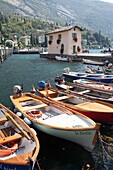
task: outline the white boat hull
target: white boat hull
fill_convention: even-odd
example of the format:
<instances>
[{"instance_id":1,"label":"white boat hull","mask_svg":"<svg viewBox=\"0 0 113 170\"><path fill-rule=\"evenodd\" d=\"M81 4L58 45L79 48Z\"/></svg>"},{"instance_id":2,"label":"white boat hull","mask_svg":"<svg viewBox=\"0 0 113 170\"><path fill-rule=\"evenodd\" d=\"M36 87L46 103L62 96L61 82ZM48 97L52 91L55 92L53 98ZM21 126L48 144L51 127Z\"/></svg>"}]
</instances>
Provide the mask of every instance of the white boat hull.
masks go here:
<instances>
[{"instance_id":1,"label":"white boat hull","mask_svg":"<svg viewBox=\"0 0 113 170\"><path fill-rule=\"evenodd\" d=\"M47 134L61 138L78 144L89 151L91 151L95 145L95 144L97 137L97 133L99 130L100 125L96 124L93 120L77 112L73 112L68 109L64 108L63 104L62 107L55 104L57 103L55 101L53 105L50 101L42 98L38 96L31 94L25 94L21 97L13 100L14 101L13 104L15 103L18 108L22 113L24 117L26 117L31 121L32 125L33 126L37 129ZM38 111L39 114L39 110L43 114L39 117L35 116ZM41 99L45 101L45 103L41 103L41 102L42 101L37 99ZM44 104L49 101L49 104ZM17 104L17 99L18 101L18 105ZM35 111L35 115L33 115L34 113Z\"/></svg>"},{"instance_id":2,"label":"white boat hull","mask_svg":"<svg viewBox=\"0 0 113 170\"><path fill-rule=\"evenodd\" d=\"M96 130L78 130L80 131L76 130L66 130L51 128L47 126L42 125L35 122L32 122L34 127L41 131L46 133L47 134L57 137L68 140L69 141L76 143L80 145L87 150L90 151L92 150L94 146L93 143L94 137L96 134Z\"/></svg>"},{"instance_id":3,"label":"white boat hull","mask_svg":"<svg viewBox=\"0 0 113 170\"><path fill-rule=\"evenodd\" d=\"M69 61L69 58L66 56L67 57L63 56L64 57L60 56L55 56L55 59L59 61L65 61L63 62L68 61Z\"/></svg>"}]
</instances>

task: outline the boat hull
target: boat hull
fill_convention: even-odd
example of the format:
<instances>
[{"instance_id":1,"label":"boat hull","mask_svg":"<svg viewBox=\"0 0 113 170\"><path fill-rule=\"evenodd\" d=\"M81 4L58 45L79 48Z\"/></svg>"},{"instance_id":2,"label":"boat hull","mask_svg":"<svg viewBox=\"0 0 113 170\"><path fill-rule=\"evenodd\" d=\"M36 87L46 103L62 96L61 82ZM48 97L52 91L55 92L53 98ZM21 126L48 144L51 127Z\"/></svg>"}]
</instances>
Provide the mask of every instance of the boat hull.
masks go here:
<instances>
[{"instance_id":1,"label":"boat hull","mask_svg":"<svg viewBox=\"0 0 113 170\"><path fill-rule=\"evenodd\" d=\"M90 75L84 74L72 74L74 73L71 74L67 73L63 73L63 75L67 81L71 81L72 83L73 80L80 79L92 80L93 81L105 83L113 83L113 75L109 75L95 74Z\"/></svg>"},{"instance_id":2,"label":"boat hull","mask_svg":"<svg viewBox=\"0 0 113 170\"><path fill-rule=\"evenodd\" d=\"M88 117L98 122L109 124L113 124L113 112L111 113L98 112L96 111L97 112L93 111L94 112L91 111L79 109L74 109L76 110Z\"/></svg>"},{"instance_id":3,"label":"boat hull","mask_svg":"<svg viewBox=\"0 0 113 170\"><path fill-rule=\"evenodd\" d=\"M16 165L6 164L0 163L0 169L3 170L24 170L22 169L27 170L33 170L33 167L32 166L22 165L24 166L20 165Z\"/></svg>"},{"instance_id":4,"label":"boat hull","mask_svg":"<svg viewBox=\"0 0 113 170\"><path fill-rule=\"evenodd\" d=\"M23 170L21 169L28 170L33 170L39 151L39 142L37 137L33 130L21 119L15 114L3 105L0 102L0 145L1 143L0 152L0 169L3 170Z\"/></svg>"},{"instance_id":5,"label":"boat hull","mask_svg":"<svg viewBox=\"0 0 113 170\"><path fill-rule=\"evenodd\" d=\"M84 59L83 57L83 62L84 64L97 65L103 66L104 64L104 62L94 61L95 60Z\"/></svg>"},{"instance_id":6,"label":"boat hull","mask_svg":"<svg viewBox=\"0 0 113 170\"><path fill-rule=\"evenodd\" d=\"M57 129L49 127L50 126L45 126L37 123L33 121L32 122L33 126L37 129L47 134L57 137L70 141L82 146L84 148L89 151L90 151L94 148L94 144L93 143L97 135L97 129L83 130L72 130L58 129L57 127Z\"/></svg>"},{"instance_id":7,"label":"boat hull","mask_svg":"<svg viewBox=\"0 0 113 170\"><path fill-rule=\"evenodd\" d=\"M78 112L72 111L72 112L67 108L63 108L65 107L57 104L57 103L32 94L28 94L24 93L21 98L14 99L11 96L11 99L13 99L13 104L16 106L23 115L25 121L25 118L29 119L28 122L30 122L35 129L37 129L47 134L64 139L75 143L78 144L84 148L89 151L93 151L92 150L95 145L97 139L97 135L100 127L100 124L95 123L94 121ZM29 111L35 109L42 111L42 116L38 118L29 116ZM17 106L17 102L18 100L18 104Z\"/></svg>"}]
</instances>

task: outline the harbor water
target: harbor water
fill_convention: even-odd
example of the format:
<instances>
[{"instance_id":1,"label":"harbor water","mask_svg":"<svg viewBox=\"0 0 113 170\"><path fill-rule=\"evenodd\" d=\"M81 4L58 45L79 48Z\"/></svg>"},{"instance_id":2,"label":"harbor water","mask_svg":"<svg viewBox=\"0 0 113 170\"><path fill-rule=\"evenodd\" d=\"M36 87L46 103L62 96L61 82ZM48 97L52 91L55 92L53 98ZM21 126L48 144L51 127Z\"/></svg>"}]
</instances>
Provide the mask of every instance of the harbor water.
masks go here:
<instances>
[{"instance_id":1,"label":"harbor water","mask_svg":"<svg viewBox=\"0 0 113 170\"><path fill-rule=\"evenodd\" d=\"M36 54L30 54L22 55L16 54L18 55L13 55L6 60L2 63L0 65L0 102L12 110L13 110L12 104L9 97L12 93L13 86L18 84L19 85L23 85L23 91L26 92L30 92L32 86L33 84L35 88L39 88L38 87L37 85L39 81L43 80L47 82L48 80L50 82L53 87L54 87L54 82L55 76L63 74L62 73L64 68L69 67L71 70L76 71L84 71L84 67L86 66L79 62L59 62L55 60L50 60L42 58L40 58L40 56ZM61 139L45 134L37 130L37 135L39 139L40 145L40 151L39 155L37 159L41 170L83 170L87 169L88 170L89 165L90 166L89 170L94 170L97 166L93 157L91 153L88 152L77 144ZM112 168L110 166L109 170L113 170L113 165ZM39 169L37 165L36 170L38 170ZM104 167L101 169L103 170L106 168Z\"/></svg>"}]
</instances>

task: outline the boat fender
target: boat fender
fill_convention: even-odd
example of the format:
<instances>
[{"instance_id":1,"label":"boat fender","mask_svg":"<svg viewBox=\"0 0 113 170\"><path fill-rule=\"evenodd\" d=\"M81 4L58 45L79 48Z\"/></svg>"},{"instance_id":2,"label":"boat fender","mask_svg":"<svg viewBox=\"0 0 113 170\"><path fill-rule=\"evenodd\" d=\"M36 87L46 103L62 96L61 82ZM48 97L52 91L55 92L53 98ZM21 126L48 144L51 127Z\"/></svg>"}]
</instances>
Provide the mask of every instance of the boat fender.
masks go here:
<instances>
[{"instance_id":1,"label":"boat fender","mask_svg":"<svg viewBox=\"0 0 113 170\"><path fill-rule=\"evenodd\" d=\"M14 111L15 113L19 111L18 110L15 106Z\"/></svg>"},{"instance_id":2,"label":"boat fender","mask_svg":"<svg viewBox=\"0 0 113 170\"><path fill-rule=\"evenodd\" d=\"M16 114L18 117L22 117L22 113L20 112L16 112Z\"/></svg>"},{"instance_id":3,"label":"boat fender","mask_svg":"<svg viewBox=\"0 0 113 170\"><path fill-rule=\"evenodd\" d=\"M25 116L24 121L27 125L31 125L33 123L26 117Z\"/></svg>"},{"instance_id":4,"label":"boat fender","mask_svg":"<svg viewBox=\"0 0 113 170\"><path fill-rule=\"evenodd\" d=\"M18 149L18 143L16 143L10 148L5 146L1 146L4 148L0 149L0 157L8 156L9 155L17 151Z\"/></svg>"},{"instance_id":5,"label":"boat fender","mask_svg":"<svg viewBox=\"0 0 113 170\"><path fill-rule=\"evenodd\" d=\"M32 128L31 129L35 135L36 136L37 136L37 132Z\"/></svg>"}]
</instances>

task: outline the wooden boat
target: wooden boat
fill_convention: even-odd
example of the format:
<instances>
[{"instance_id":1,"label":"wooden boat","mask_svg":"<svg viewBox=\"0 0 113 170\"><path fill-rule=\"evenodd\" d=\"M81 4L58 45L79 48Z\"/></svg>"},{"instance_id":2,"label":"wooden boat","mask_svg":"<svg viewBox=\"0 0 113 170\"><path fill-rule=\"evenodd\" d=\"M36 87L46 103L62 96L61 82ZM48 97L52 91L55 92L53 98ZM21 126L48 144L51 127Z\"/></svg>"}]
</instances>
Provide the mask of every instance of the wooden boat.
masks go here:
<instances>
[{"instance_id":1,"label":"wooden boat","mask_svg":"<svg viewBox=\"0 0 113 170\"><path fill-rule=\"evenodd\" d=\"M20 118L7 108L4 105L0 104L0 169L4 170L6 169L15 170L23 170L21 169L29 170L33 170L39 151L39 142L37 137L33 130L22 120Z\"/></svg>"},{"instance_id":2,"label":"wooden boat","mask_svg":"<svg viewBox=\"0 0 113 170\"><path fill-rule=\"evenodd\" d=\"M85 64L98 65L103 66L104 64L104 62L94 61L95 60L86 59L82 58L84 59L82 60L83 64Z\"/></svg>"},{"instance_id":3,"label":"wooden boat","mask_svg":"<svg viewBox=\"0 0 113 170\"><path fill-rule=\"evenodd\" d=\"M58 91L59 93L57 97L56 96L52 98L51 97L46 95L47 98L48 96L51 99L58 102L59 101L60 101L62 106L62 103L65 103L65 106L69 108L73 109L85 115L98 122L106 123L109 124L113 124L113 108L112 104L109 104L105 102L97 100L96 101L94 97L91 101L91 98L89 96L85 96L84 93L88 92L90 90L85 90L79 93L67 90L67 94L66 92ZM40 91L40 93L44 94L43 91ZM59 102L58 104L60 104Z\"/></svg>"},{"instance_id":4,"label":"wooden boat","mask_svg":"<svg viewBox=\"0 0 113 170\"><path fill-rule=\"evenodd\" d=\"M97 82L89 80L81 79L77 79L79 80L74 80L73 83L74 88L76 86L77 86L83 90L84 90L88 89L98 91L102 93L103 93L107 94L105 93L112 95L113 93L113 84L112 84Z\"/></svg>"},{"instance_id":5,"label":"wooden boat","mask_svg":"<svg viewBox=\"0 0 113 170\"><path fill-rule=\"evenodd\" d=\"M55 59L59 61L69 62L69 57L67 56L55 56Z\"/></svg>"},{"instance_id":6,"label":"wooden boat","mask_svg":"<svg viewBox=\"0 0 113 170\"><path fill-rule=\"evenodd\" d=\"M113 75L98 74L91 74L85 73L71 72L69 72L65 73L67 72L63 73L63 75L65 79L65 80L73 82L71 81L78 79L83 79L95 81L99 82L108 83L113 83Z\"/></svg>"},{"instance_id":7,"label":"wooden boat","mask_svg":"<svg viewBox=\"0 0 113 170\"><path fill-rule=\"evenodd\" d=\"M68 85L64 84L55 83L55 87L56 86L58 90L66 91L70 93L71 94L76 95L82 98L86 98L90 100L97 100L113 104L113 95L112 86L109 84L104 84L100 83L99 85L99 82L95 82L91 84L93 86L90 86L90 84L84 84L86 85L79 83L81 80L85 81L84 82L84 83L88 81L89 82L94 82L92 81L86 80L80 79L78 80L74 80L75 83L68 83ZM70 86L74 88L71 91ZM65 89L64 87L65 85Z\"/></svg>"},{"instance_id":8,"label":"wooden boat","mask_svg":"<svg viewBox=\"0 0 113 170\"><path fill-rule=\"evenodd\" d=\"M61 138L74 142L80 145L89 151L91 151L93 148L95 144L97 136L97 131L99 130L100 126L101 125L99 125L89 118L77 112L73 111L71 111L68 109L51 102L51 101L31 93L22 93L22 95L15 98L15 94L14 96L10 96L12 102L17 109L22 113L24 117L31 121L32 125L39 130L40 130L48 134Z\"/></svg>"}]
</instances>

